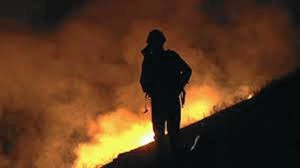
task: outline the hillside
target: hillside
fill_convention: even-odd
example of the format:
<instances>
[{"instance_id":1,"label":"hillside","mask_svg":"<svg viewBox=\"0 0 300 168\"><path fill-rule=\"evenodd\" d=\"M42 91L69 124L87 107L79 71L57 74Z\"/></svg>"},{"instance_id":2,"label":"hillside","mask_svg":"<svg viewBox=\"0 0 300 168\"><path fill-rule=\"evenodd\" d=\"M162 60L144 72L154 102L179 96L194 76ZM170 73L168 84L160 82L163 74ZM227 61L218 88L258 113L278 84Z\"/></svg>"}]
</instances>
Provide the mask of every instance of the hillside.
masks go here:
<instances>
[{"instance_id":1,"label":"hillside","mask_svg":"<svg viewBox=\"0 0 300 168\"><path fill-rule=\"evenodd\" d=\"M190 148L198 135L200 135L199 140L193 151L187 152L182 158L185 167L189 168L198 167L235 168L241 168L250 167L254 168L261 167L286 167L284 168L300 167L300 111L299 107L300 83L300 68L298 70L278 80L274 80L251 99L242 102L217 113L212 116L187 127L182 129L182 135L186 144ZM106 168L140 168L163 167L174 167L174 160L170 159L166 153L164 160L156 160L154 153L154 143L148 145L120 155L111 163L103 167ZM168 152L168 148L166 144L166 152Z\"/></svg>"}]
</instances>

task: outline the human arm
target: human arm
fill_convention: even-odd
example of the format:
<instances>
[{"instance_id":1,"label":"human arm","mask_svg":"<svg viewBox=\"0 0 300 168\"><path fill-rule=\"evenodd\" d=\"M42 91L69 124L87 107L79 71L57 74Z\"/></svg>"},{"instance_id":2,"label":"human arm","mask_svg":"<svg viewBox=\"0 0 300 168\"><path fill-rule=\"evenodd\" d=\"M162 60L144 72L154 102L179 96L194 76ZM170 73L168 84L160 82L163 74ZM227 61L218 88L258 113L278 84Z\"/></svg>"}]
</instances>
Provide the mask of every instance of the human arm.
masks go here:
<instances>
[{"instance_id":1,"label":"human arm","mask_svg":"<svg viewBox=\"0 0 300 168\"><path fill-rule=\"evenodd\" d=\"M142 64L142 68L140 78L140 83L143 91L146 95L150 96L151 94L151 90L152 90L151 88L153 80L152 79L152 75L149 63L144 59Z\"/></svg>"},{"instance_id":2,"label":"human arm","mask_svg":"<svg viewBox=\"0 0 300 168\"><path fill-rule=\"evenodd\" d=\"M172 51L174 56L176 57L176 65L178 72L177 71L178 79L177 77L178 81L178 86L181 90L182 89L184 88L186 84L188 84L189 81L192 74L192 70L191 68L176 52Z\"/></svg>"}]
</instances>

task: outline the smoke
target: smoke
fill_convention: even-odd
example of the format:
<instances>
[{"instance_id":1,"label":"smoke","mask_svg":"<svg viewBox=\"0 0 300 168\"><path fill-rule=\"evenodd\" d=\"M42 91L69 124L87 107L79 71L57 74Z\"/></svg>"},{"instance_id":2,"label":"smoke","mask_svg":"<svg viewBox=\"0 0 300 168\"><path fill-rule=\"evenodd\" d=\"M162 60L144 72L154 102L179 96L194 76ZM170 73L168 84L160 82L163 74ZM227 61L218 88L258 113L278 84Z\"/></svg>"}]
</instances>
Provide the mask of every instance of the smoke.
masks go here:
<instances>
[{"instance_id":1,"label":"smoke","mask_svg":"<svg viewBox=\"0 0 300 168\"><path fill-rule=\"evenodd\" d=\"M219 99L227 99L260 87L267 82L273 79L285 74L298 66L299 60L296 54L296 33L285 10L275 3L264 5L259 5L250 0L238 2L232 0L222 1L203 1L193 0L185 1L135 0L128 2L119 0L109 1L91 1L83 8L74 12L61 26L51 33L38 33L12 23L2 22L7 28L1 28L0 53L1 60L0 65L0 105L0 167L71 167L78 156L74 151L80 143L86 143L93 138L88 132L90 124L102 115L110 111L116 111L123 106L133 113L139 112L143 104L143 96L138 82L142 57L139 51L144 47L146 37L149 31L154 28L160 28L167 36L166 48L174 49L190 64L193 70L191 85L198 88L210 86L218 91Z\"/></svg>"}]
</instances>

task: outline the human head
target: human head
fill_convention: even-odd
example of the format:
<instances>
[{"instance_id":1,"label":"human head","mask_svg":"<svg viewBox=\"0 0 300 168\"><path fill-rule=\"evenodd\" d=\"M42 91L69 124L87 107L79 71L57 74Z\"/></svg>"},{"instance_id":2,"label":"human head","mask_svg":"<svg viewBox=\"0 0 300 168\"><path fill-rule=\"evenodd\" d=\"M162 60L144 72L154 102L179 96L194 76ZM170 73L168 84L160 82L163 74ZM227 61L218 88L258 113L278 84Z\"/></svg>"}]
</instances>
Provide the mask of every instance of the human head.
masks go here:
<instances>
[{"instance_id":1,"label":"human head","mask_svg":"<svg viewBox=\"0 0 300 168\"><path fill-rule=\"evenodd\" d=\"M161 31L157 29L153 29L153 30L149 32L147 39L147 41L145 42L149 43L147 44L155 48L156 49L163 49L163 46L166 41L166 39L164 35Z\"/></svg>"}]
</instances>

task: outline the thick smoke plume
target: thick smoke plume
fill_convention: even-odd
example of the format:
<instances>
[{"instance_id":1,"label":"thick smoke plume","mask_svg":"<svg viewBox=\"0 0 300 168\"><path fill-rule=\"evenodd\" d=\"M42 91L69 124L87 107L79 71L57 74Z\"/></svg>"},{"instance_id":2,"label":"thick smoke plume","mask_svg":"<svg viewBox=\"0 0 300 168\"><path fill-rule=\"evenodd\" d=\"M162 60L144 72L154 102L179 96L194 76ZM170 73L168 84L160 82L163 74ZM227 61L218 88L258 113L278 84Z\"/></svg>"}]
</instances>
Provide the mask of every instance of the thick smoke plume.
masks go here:
<instances>
[{"instance_id":1,"label":"thick smoke plume","mask_svg":"<svg viewBox=\"0 0 300 168\"><path fill-rule=\"evenodd\" d=\"M104 114L124 107L133 114L140 112L143 105L143 97L139 84L140 65L142 58L139 51L145 46L145 39L149 31L154 28L160 28L168 38L166 47L177 51L192 66L193 74L190 87L199 88L208 86L218 92L218 101L227 100L239 95L249 92L253 88L259 88L267 82L284 74L298 66L299 60L295 53L296 49L295 31L291 25L289 18L285 10L275 3L271 4L258 5L254 1L246 0L238 2L233 0L227 0L223 2L190 0L186 1L134 0L126 2L121 0L105 1L88 1L86 6L72 13L54 33L36 33L13 23L1 22L6 28L0 28L0 89L0 168L12 167L16 168L33 167L72 167L79 156L75 151L79 144L89 142L93 137L89 131L91 124ZM199 89L199 94L206 94ZM192 91L197 92L197 88Z\"/></svg>"}]
</instances>

